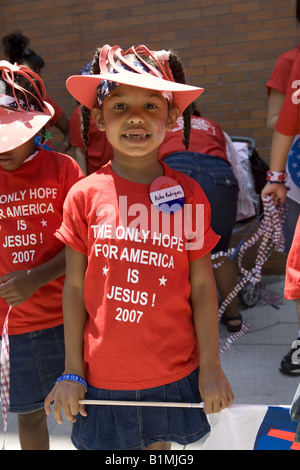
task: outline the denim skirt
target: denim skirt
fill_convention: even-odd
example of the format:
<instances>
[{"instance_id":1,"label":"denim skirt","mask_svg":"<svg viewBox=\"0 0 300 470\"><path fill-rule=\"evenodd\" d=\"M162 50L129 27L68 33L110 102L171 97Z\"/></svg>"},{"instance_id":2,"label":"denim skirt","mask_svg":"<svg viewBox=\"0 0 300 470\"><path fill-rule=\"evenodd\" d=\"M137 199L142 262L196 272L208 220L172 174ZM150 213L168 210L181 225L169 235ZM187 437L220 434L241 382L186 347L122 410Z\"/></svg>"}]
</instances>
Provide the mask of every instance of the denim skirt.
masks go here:
<instances>
[{"instance_id":1,"label":"denim skirt","mask_svg":"<svg viewBox=\"0 0 300 470\"><path fill-rule=\"evenodd\" d=\"M108 405L86 405L87 417L77 415L72 431L72 441L75 447L80 450L143 450L153 443L162 441L169 442L175 442L182 445L187 445L198 440L210 431L210 426L202 409L198 408L187 408L155 407ZM89 386L85 399L102 400L152 401L200 403L201 399L198 388L198 369L185 378L173 383L149 389L124 391L99 389Z\"/></svg>"},{"instance_id":2,"label":"denim skirt","mask_svg":"<svg viewBox=\"0 0 300 470\"><path fill-rule=\"evenodd\" d=\"M211 226L215 233L221 237L217 245L213 248L212 253L216 253L220 251L228 251L230 240L236 219L238 195L239 188L237 180L229 164L223 158L194 152L183 151L170 154L163 161L173 169L178 171L192 178L198 182L205 194L211 206Z\"/></svg>"},{"instance_id":3,"label":"denim skirt","mask_svg":"<svg viewBox=\"0 0 300 470\"><path fill-rule=\"evenodd\" d=\"M64 337L63 324L59 326L18 335L9 335L10 359L10 406L9 411L21 414L31 413L43 408L45 399L55 384L56 380L64 371Z\"/></svg>"}]
</instances>

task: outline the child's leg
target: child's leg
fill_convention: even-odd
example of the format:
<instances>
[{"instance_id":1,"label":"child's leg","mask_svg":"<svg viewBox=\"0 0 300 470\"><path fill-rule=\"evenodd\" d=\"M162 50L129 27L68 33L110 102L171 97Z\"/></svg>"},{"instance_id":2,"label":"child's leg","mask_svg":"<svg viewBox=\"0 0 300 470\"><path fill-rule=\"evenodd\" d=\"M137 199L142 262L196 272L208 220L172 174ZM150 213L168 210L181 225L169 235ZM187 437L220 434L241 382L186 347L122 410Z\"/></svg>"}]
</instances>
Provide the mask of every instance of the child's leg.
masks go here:
<instances>
[{"instance_id":1,"label":"child's leg","mask_svg":"<svg viewBox=\"0 0 300 470\"><path fill-rule=\"evenodd\" d=\"M47 425L47 417L43 409L31 413L18 415L18 425L20 445L22 450L49 450L49 437Z\"/></svg>"},{"instance_id":2,"label":"child's leg","mask_svg":"<svg viewBox=\"0 0 300 470\"><path fill-rule=\"evenodd\" d=\"M152 444L151 444L145 449L148 450L171 450L171 443L169 442L157 442Z\"/></svg>"},{"instance_id":3,"label":"child's leg","mask_svg":"<svg viewBox=\"0 0 300 470\"><path fill-rule=\"evenodd\" d=\"M235 265L233 261L227 258L224 261L222 265L215 269L214 270L214 274L216 282L217 287L219 291L222 301L224 301L237 285L237 276L236 269ZM228 318L228 325L232 327L238 331L242 324L242 320L238 311L237 302L237 298L235 297L226 308L225 313ZM220 261L217 258L216 262ZM221 257L222 262L224 260Z\"/></svg>"}]
</instances>

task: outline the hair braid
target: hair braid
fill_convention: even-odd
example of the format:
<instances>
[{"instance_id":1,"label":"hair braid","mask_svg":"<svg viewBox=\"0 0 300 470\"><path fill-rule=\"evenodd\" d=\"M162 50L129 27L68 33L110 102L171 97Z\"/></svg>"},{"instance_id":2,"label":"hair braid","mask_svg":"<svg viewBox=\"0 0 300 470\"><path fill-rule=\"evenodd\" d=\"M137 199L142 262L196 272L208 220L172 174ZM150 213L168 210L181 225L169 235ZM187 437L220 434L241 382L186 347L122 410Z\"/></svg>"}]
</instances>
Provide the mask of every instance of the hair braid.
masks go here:
<instances>
[{"instance_id":1,"label":"hair braid","mask_svg":"<svg viewBox=\"0 0 300 470\"><path fill-rule=\"evenodd\" d=\"M171 51L169 58L169 65L175 82L184 84L186 83L184 71L181 63L177 56ZM183 114L184 125L183 130L183 143L188 150L190 137L191 127L191 109L189 105L184 111Z\"/></svg>"},{"instance_id":2,"label":"hair braid","mask_svg":"<svg viewBox=\"0 0 300 470\"><path fill-rule=\"evenodd\" d=\"M87 146L88 140L88 136L90 124L91 110L85 106L81 104L81 133L83 141L85 146ZM98 74L100 73L99 62L99 57L101 50L101 48L97 48L95 55L92 62L91 70L90 74Z\"/></svg>"}]
</instances>

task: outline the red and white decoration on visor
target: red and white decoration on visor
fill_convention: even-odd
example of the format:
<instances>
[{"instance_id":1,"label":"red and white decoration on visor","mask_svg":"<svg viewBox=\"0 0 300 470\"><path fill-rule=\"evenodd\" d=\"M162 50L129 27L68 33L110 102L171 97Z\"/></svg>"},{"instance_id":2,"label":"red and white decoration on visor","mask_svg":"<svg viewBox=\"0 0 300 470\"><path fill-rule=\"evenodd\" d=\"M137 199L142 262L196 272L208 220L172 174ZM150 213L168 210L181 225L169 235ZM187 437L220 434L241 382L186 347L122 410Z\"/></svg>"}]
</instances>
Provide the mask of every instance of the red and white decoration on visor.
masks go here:
<instances>
[{"instance_id":1,"label":"red and white decoration on visor","mask_svg":"<svg viewBox=\"0 0 300 470\"><path fill-rule=\"evenodd\" d=\"M13 96L5 94L0 94L0 153L7 152L18 147L33 138L48 122L54 114L54 110L52 106L44 100L46 94L44 85L42 79L30 69L24 66L10 63L4 60L0 61L0 74L2 81L6 83L6 87L11 89ZM35 91L35 95L16 83L16 76L21 76L28 81Z\"/></svg>"}]
</instances>

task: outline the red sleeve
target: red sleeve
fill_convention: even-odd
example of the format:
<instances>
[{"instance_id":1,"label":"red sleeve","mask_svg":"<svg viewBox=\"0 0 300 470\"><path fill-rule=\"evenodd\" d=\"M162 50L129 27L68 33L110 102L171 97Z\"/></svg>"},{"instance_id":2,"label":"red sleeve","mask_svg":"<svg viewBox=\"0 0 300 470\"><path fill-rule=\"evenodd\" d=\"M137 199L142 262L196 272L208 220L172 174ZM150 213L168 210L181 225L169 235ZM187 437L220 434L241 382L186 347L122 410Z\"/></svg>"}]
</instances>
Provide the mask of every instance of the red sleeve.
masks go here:
<instances>
[{"instance_id":1,"label":"red sleeve","mask_svg":"<svg viewBox=\"0 0 300 470\"><path fill-rule=\"evenodd\" d=\"M85 241L87 238L87 225L85 219L85 201L84 192L80 189L77 190L78 186L76 183L69 192L65 200L63 210L63 222L59 229L55 232L55 236L61 241L75 250L83 254L87 255L87 247Z\"/></svg>"},{"instance_id":2,"label":"red sleeve","mask_svg":"<svg viewBox=\"0 0 300 470\"><path fill-rule=\"evenodd\" d=\"M266 85L267 93L269 95L272 88L284 94L286 93L289 78L293 64L299 53L299 49L295 48L294 50L288 51L280 56L277 61L270 77Z\"/></svg>"},{"instance_id":3,"label":"red sleeve","mask_svg":"<svg viewBox=\"0 0 300 470\"><path fill-rule=\"evenodd\" d=\"M286 135L297 135L299 132L299 111L300 95L295 97L295 92L300 89L300 56L298 56L293 65L288 82L288 85L286 91L285 99L280 112L278 119L276 123L275 129L279 132Z\"/></svg>"}]
</instances>

